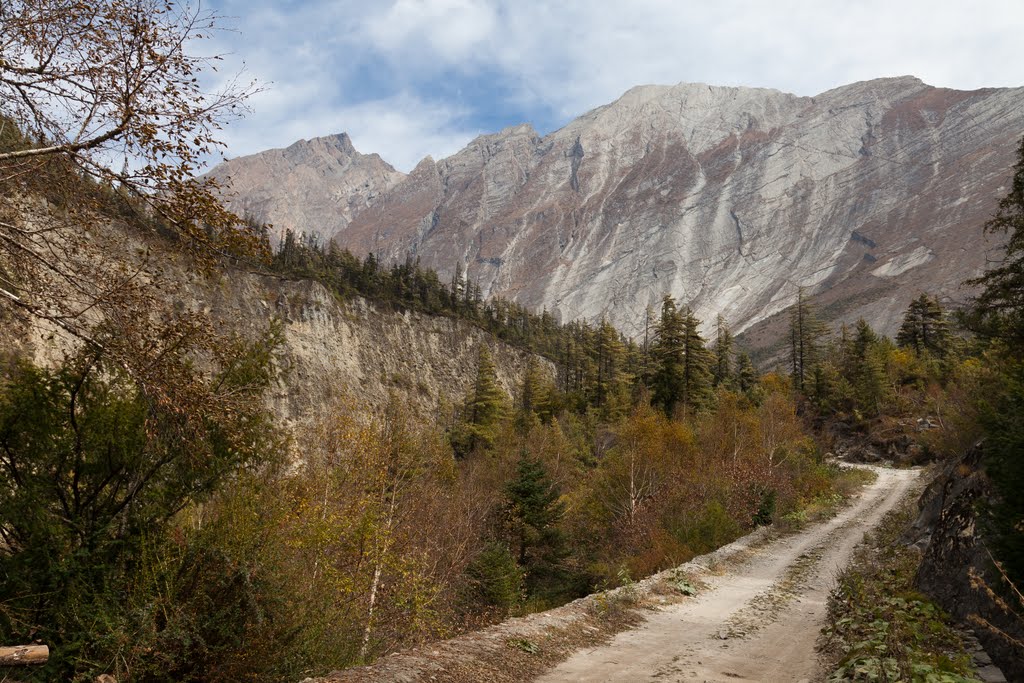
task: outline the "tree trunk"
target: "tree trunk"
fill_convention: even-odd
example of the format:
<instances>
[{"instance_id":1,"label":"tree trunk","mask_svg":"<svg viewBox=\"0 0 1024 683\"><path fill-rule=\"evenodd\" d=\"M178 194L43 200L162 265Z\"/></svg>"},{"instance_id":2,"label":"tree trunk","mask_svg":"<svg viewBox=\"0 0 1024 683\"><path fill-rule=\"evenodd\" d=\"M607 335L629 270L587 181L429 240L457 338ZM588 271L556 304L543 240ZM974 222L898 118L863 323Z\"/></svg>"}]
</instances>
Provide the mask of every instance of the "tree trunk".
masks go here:
<instances>
[{"instance_id":1,"label":"tree trunk","mask_svg":"<svg viewBox=\"0 0 1024 683\"><path fill-rule=\"evenodd\" d=\"M375 568L369 597L367 621L365 626L360 649L360 659L365 663L368 654L377 598L378 589L382 572L382 566L380 561Z\"/></svg>"},{"instance_id":2,"label":"tree trunk","mask_svg":"<svg viewBox=\"0 0 1024 683\"><path fill-rule=\"evenodd\" d=\"M392 488L390 499L390 505L384 532L385 536L382 545L376 548L375 558L376 562L368 600L367 618L363 633L360 651L360 660L365 662L369 652L370 640L373 627L378 593L386 556L390 549L392 540L391 536L395 520L397 492Z\"/></svg>"}]
</instances>

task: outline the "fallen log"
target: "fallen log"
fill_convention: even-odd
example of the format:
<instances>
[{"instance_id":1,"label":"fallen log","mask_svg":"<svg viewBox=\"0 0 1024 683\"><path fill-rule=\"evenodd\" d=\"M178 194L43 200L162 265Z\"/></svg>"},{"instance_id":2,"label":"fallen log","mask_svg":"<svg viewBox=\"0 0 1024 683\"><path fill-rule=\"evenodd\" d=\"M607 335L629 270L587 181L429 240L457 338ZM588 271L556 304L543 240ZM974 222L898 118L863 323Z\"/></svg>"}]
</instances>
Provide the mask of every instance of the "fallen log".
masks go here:
<instances>
[{"instance_id":1,"label":"fallen log","mask_svg":"<svg viewBox=\"0 0 1024 683\"><path fill-rule=\"evenodd\" d=\"M49 654L48 646L44 645L28 645L24 646L14 646L12 647L0 646L0 666L13 666L34 665L43 664L47 662Z\"/></svg>"}]
</instances>

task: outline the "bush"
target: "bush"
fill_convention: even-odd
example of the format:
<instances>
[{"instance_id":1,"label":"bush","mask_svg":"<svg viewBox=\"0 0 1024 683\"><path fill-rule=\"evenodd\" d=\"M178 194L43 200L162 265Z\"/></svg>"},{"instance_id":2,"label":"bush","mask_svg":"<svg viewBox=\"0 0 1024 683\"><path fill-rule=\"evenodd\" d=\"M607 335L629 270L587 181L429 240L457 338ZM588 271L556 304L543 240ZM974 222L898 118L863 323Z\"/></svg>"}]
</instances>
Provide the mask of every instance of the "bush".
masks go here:
<instances>
[{"instance_id":1,"label":"bush","mask_svg":"<svg viewBox=\"0 0 1024 683\"><path fill-rule=\"evenodd\" d=\"M504 613L510 612L523 599L524 583L524 573L517 563L506 545L499 543L491 543L485 547L465 571L471 582L472 597L483 604L497 608Z\"/></svg>"},{"instance_id":2,"label":"bush","mask_svg":"<svg viewBox=\"0 0 1024 683\"><path fill-rule=\"evenodd\" d=\"M155 394L95 353L82 353L50 371L12 360L0 375L0 447L4 454L0 488L0 642L44 641L52 648L49 664L31 673L45 680L69 680L105 671L111 661L123 661L125 644L137 638L135 629L160 630L160 623L140 627L140 618L129 609L152 612L157 621L164 618L151 601L129 607L126 596L137 597L148 572L184 586L186 565L170 567L160 555L176 514L209 496L229 477L281 451L258 398L269 377L247 361L263 366L269 357L254 348L239 350L238 360L218 376L204 380L192 372L187 362L168 362L155 370L169 374L175 393ZM201 634L202 639L217 640L212 634Z\"/></svg>"},{"instance_id":3,"label":"bush","mask_svg":"<svg viewBox=\"0 0 1024 683\"><path fill-rule=\"evenodd\" d=\"M775 515L776 499L776 492L773 490L768 490L763 493L757 510L752 521L755 526L766 526L772 524Z\"/></svg>"}]
</instances>

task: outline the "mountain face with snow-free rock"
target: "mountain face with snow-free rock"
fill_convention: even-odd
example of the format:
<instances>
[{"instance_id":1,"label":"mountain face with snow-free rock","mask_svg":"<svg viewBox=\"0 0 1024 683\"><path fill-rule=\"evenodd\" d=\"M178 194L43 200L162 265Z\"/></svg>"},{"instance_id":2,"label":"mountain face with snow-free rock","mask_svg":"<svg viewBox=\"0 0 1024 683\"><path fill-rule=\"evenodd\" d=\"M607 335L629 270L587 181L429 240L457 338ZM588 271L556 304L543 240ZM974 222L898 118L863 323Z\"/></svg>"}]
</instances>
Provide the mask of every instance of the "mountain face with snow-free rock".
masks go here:
<instances>
[{"instance_id":1,"label":"mountain face with snow-free rock","mask_svg":"<svg viewBox=\"0 0 1024 683\"><path fill-rule=\"evenodd\" d=\"M354 214L371 204L380 194L402 179L403 175L375 154L364 155L356 151L348 135L343 133L309 140L301 140L284 149L275 149L223 162L208 174L225 188L224 198L229 207L241 216L273 225L271 236L275 240L286 229L315 234L328 239L345 228Z\"/></svg>"},{"instance_id":2,"label":"mountain face with snow-free rock","mask_svg":"<svg viewBox=\"0 0 1024 683\"><path fill-rule=\"evenodd\" d=\"M342 164L321 173L324 183L291 151L298 145L325 145L322 138L246 158L277 192L253 192L235 183L236 201L258 203L264 219L297 230L325 232L358 255L373 251L385 259L403 259L410 253L448 278L460 261L487 294L503 295L538 310L544 306L564 319L607 317L629 335L641 335L645 309L670 292L708 322L721 312L737 332L747 329L792 305L799 285L816 294L832 320L864 319L893 334L909 301L923 290L955 303L967 298L959 283L980 273L1002 244L982 237L981 226L1007 188L1017 141L1024 132L1024 88L959 91L928 86L913 77L858 82L807 98L772 90L688 84L638 87L543 137L526 124L474 139L463 151L440 161L427 158L405 176L382 164L350 184ZM299 220L310 205L323 212L335 204L346 219L330 225Z\"/></svg>"}]
</instances>

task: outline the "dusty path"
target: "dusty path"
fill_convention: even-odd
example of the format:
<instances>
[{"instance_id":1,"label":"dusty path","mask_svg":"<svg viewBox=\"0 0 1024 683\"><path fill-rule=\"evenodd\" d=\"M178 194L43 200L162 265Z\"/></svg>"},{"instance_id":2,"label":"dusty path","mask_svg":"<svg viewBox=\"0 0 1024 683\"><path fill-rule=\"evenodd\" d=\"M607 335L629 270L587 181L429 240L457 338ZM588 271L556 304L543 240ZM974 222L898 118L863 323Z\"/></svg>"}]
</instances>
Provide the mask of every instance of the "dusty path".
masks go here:
<instances>
[{"instance_id":1,"label":"dusty path","mask_svg":"<svg viewBox=\"0 0 1024 683\"><path fill-rule=\"evenodd\" d=\"M829 521L755 549L749 559L716 576L712 567L704 579L708 584L696 598L666 607L637 627L621 633L606 645L579 651L537 681L547 683L574 681L660 682L681 681L747 681L789 683L813 680L817 672L815 641L824 622L826 599L836 571L849 562L855 544L903 497L919 475L919 471L878 469L878 480L864 490L854 504Z\"/></svg>"}]
</instances>

